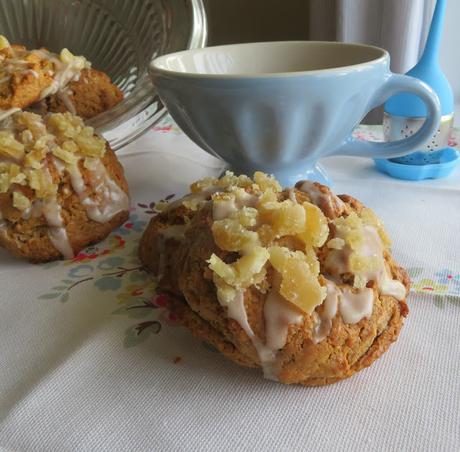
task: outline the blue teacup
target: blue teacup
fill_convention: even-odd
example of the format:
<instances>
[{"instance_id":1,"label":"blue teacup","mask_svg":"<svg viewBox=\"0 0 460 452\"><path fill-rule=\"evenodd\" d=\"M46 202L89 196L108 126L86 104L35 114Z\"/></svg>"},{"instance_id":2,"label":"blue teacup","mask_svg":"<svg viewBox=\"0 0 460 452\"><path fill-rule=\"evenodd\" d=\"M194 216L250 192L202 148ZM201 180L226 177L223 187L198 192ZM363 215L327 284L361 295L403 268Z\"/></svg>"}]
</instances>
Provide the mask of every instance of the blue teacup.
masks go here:
<instances>
[{"instance_id":1,"label":"blue teacup","mask_svg":"<svg viewBox=\"0 0 460 452\"><path fill-rule=\"evenodd\" d=\"M325 176L316 163L320 158L332 155L360 156L374 158L387 158L405 155L419 148L435 131L440 119L439 101L435 93L421 81L407 76L392 74L389 68L390 56L385 50L371 46L329 42L269 42L220 46L174 53L156 58L151 64L150 73L161 99L176 122L193 141L206 151L225 160L234 172L251 174L256 170L272 173L286 186L305 178L325 181ZM408 92L418 95L427 106L428 114L425 124L418 132L406 139L384 143L367 142L352 137L352 131L370 110L382 104L390 97L401 92Z\"/></svg>"}]
</instances>

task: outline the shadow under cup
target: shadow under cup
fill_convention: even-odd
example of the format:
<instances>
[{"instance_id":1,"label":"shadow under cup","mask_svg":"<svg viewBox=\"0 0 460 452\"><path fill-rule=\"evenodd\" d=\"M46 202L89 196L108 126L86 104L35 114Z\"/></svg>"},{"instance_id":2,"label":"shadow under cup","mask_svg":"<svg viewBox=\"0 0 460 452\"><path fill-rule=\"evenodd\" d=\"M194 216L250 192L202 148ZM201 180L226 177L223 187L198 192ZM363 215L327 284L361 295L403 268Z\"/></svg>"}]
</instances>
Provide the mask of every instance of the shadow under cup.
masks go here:
<instances>
[{"instance_id":1,"label":"shadow under cup","mask_svg":"<svg viewBox=\"0 0 460 452\"><path fill-rule=\"evenodd\" d=\"M396 157L412 152L435 130L439 117L439 101L430 88L421 81L404 76L392 74L389 69L390 58L386 51L376 47L352 44L321 42L273 42L222 46L175 53L157 58L152 63L150 73L162 100L177 123L191 139L206 151L225 160L236 173L252 174L256 170L273 173L286 187L305 177L328 183L327 177L317 164L320 158L331 155L356 155L368 157ZM367 113L393 95L402 91L420 95L427 108L427 120L419 132L406 139L389 143L373 143L354 139L351 133Z\"/></svg>"}]
</instances>

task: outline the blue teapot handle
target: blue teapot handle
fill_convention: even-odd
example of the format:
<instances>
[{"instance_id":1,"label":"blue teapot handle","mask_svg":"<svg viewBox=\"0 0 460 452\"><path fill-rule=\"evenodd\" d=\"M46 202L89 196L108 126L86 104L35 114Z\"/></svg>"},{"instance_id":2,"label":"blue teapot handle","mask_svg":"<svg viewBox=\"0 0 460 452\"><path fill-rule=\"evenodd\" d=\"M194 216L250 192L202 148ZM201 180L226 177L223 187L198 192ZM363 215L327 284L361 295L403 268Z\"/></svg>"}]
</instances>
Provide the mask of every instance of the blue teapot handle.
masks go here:
<instances>
[{"instance_id":1,"label":"blue teapot handle","mask_svg":"<svg viewBox=\"0 0 460 452\"><path fill-rule=\"evenodd\" d=\"M398 93L405 92L414 94L421 98L427 108L428 113L426 121L419 131L407 138L391 142L377 143L354 138L353 136L348 137L341 145L338 149L334 150L330 155L339 155L356 156L374 158L391 158L406 155L421 148L435 133L439 125L441 117L439 98L433 90L425 83L418 79L404 75L390 74L387 80L374 96L370 104L371 109L382 104L388 99Z\"/></svg>"}]
</instances>

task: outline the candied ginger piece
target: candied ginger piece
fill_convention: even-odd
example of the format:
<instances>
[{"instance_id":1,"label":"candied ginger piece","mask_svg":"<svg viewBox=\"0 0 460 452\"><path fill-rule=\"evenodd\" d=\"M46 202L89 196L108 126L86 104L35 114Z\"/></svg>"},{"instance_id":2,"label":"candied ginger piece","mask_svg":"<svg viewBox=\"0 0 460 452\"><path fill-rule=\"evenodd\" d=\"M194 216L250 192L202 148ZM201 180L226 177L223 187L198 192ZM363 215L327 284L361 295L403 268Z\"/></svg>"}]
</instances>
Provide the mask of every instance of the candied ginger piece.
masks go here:
<instances>
[{"instance_id":1,"label":"candied ginger piece","mask_svg":"<svg viewBox=\"0 0 460 452\"><path fill-rule=\"evenodd\" d=\"M298 251L294 252L286 248L277 246L274 246L269 249L270 257L270 262L277 272L281 275L282 279L280 289L280 294L289 301L305 312L311 314L316 307L322 303L326 295L326 289L320 285L317 276L313 273L304 253Z\"/></svg>"},{"instance_id":2,"label":"candied ginger piece","mask_svg":"<svg viewBox=\"0 0 460 452\"><path fill-rule=\"evenodd\" d=\"M343 249L346 243L342 238L337 237L332 239L327 242L327 247L330 249L339 250Z\"/></svg>"},{"instance_id":3,"label":"candied ginger piece","mask_svg":"<svg viewBox=\"0 0 460 452\"><path fill-rule=\"evenodd\" d=\"M10 47L10 44L8 40L4 35L0 35L0 50L2 50L6 48Z\"/></svg>"},{"instance_id":4,"label":"candied ginger piece","mask_svg":"<svg viewBox=\"0 0 460 452\"><path fill-rule=\"evenodd\" d=\"M242 207L241 209L231 215L231 218L237 221L246 228L253 227L257 225L259 218L259 213L257 209L250 207Z\"/></svg>"},{"instance_id":5,"label":"candied ginger piece","mask_svg":"<svg viewBox=\"0 0 460 452\"><path fill-rule=\"evenodd\" d=\"M190 185L190 189L191 193L198 193L216 185L217 183L217 178L207 177L195 182Z\"/></svg>"},{"instance_id":6,"label":"candied ginger piece","mask_svg":"<svg viewBox=\"0 0 460 452\"><path fill-rule=\"evenodd\" d=\"M259 283L265 275L264 267L269 258L269 254L266 248L255 246L235 262L231 264L227 264L214 254L211 257L208 261L210 269L227 284L234 287L242 288L246 288L253 284Z\"/></svg>"},{"instance_id":7,"label":"candied ginger piece","mask_svg":"<svg viewBox=\"0 0 460 452\"><path fill-rule=\"evenodd\" d=\"M5 131L0 131L0 156L8 159L12 159L18 161L22 159L25 154L25 148L23 144L15 139L14 135L11 132L3 130Z\"/></svg>"},{"instance_id":8,"label":"candied ginger piece","mask_svg":"<svg viewBox=\"0 0 460 452\"><path fill-rule=\"evenodd\" d=\"M268 203L277 202L278 202L278 197L274 190L270 188L263 192L259 198L259 206L261 207Z\"/></svg>"},{"instance_id":9,"label":"candied ginger piece","mask_svg":"<svg viewBox=\"0 0 460 452\"><path fill-rule=\"evenodd\" d=\"M82 133L74 137L74 139L79 148L80 152L84 155L90 157L97 157L101 158L105 154L106 146L105 142L102 138L92 135L94 134L89 135L88 133Z\"/></svg>"},{"instance_id":10,"label":"candied ginger piece","mask_svg":"<svg viewBox=\"0 0 460 452\"><path fill-rule=\"evenodd\" d=\"M237 290L231 286L227 284L224 280L215 274L214 273L213 280L215 285L217 289L217 297L219 302L222 306L226 306L234 300L237 294Z\"/></svg>"},{"instance_id":11,"label":"candied ginger piece","mask_svg":"<svg viewBox=\"0 0 460 452\"><path fill-rule=\"evenodd\" d=\"M321 210L315 205L305 201L302 206L306 214L306 221L304 230L299 233L298 235L305 244L317 247L321 247L325 242L329 235L329 228L327 219Z\"/></svg>"},{"instance_id":12,"label":"candied ginger piece","mask_svg":"<svg viewBox=\"0 0 460 452\"><path fill-rule=\"evenodd\" d=\"M260 243L257 232L248 230L236 220L228 218L223 220L215 221L212 226L213 237L218 247L227 251L240 251L250 246L259 245Z\"/></svg>"},{"instance_id":13,"label":"candied ginger piece","mask_svg":"<svg viewBox=\"0 0 460 452\"><path fill-rule=\"evenodd\" d=\"M349 258L350 264L350 269L353 273L358 274L363 274L367 272L374 272L382 268L383 268L383 260L381 256L364 256L356 253L352 253Z\"/></svg>"},{"instance_id":14,"label":"candied ginger piece","mask_svg":"<svg viewBox=\"0 0 460 452\"><path fill-rule=\"evenodd\" d=\"M38 169L43 167L43 162L46 156L48 150L47 148L35 149L35 148L26 154L26 155L24 159L24 166L32 168Z\"/></svg>"},{"instance_id":15,"label":"candied ginger piece","mask_svg":"<svg viewBox=\"0 0 460 452\"><path fill-rule=\"evenodd\" d=\"M262 172L256 171L253 177L255 183L259 186L260 190L265 191L269 188L275 192L281 192L282 188L278 181L272 175L268 175Z\"/></svg>"},{"instance_id":16,"label":"candied ginger piece","mask_svg":"<svg viewBox=\"0 0 460 452\"><path fill-rule=\"evenodd\" d=\"M16 124L20 130L29 131L32 135L35 140L36 140L42 136L47 134L46 127L41 116L34 113L28 112L22 112L14 115L14 119Z\"/></svg>"},{"instance_id":17,"label":"candied ginger piece","mask_svg":"<svg viewBox=\"0 0 460 452\"><path fill-rule=\"evenodd\" d=\"M352 250L357 251L361 250L365 244L365 242L362 228L360 229L356 229L349 231L346 235L345 240Z\"/></svg>"},{"instance_id":18,"label":"candied ginger piece","mask_svg":"<svg viewBox=\"0 0 460 452\"><path fill-rule=\"evenodd\" d=\"M234 285L237 278L237 273L235 268L231 264L227 264L215 254L212 254L209 260L207 261L210 269L226 283L230 285Z\"/></svg>"},{"instance_id":19,"label":"candied ginger piece","mask_svg":"<svg viewBox=\"0 0 460 452\"><path fill-rule=\"evenodd\" d=\"M47 121L47 125L51 132L55 134L59 140L75 139L81 132L84 126L83 120L77 116L73 116L69 113L56 113L49 116Z\"/></svg>"},{"instance_id":20,"label":"candied ginger piece","mask_svg":"<svg viewBox=\"0 0 460 452\"><path fill-rule=\"evenodd\" d=\"M30 187L35 190L37 197L42 199L46 198L55 194L57 190L57 186L53 184L51 178L49 174L40 169L32 169L27 171L27 177Z\"/></svg>"},{"instance_id":21,"label":"candied ginger piece","mask_svg":"<svg viewBox=\"0 0 460 452\"><path fill-rule=\"evenodd\" d=\"M31 206L31 202L28 197L27 197L21 193L17 191L13 192L13 207L23 211L27 209Z\"/></svg>"},{"instance_id":22,"label":"candied ginger piece","mask_svg":"<svg viewBox=\"0 0 460 452\"><path fill-rule=\"evenodd\" d=\"M54 156L71 165L76 165L80 158L79 156L60 147L57 146L53 148L52 152Z\"/></svg>"},{"instance_id":23,"label":"candied ginger piece","mask_svg":"<svg viewBox=\"0 0 460 452\"><path fill-rule=\"evenodd\" d=\"M234 187L238 187L243 188L249 187L253 184L251 180L247 175L236 176L232 171L226 171L225 175L217 181L217 185L222 188L227 189Z\"/></svg>"},{"instance_id":24,"label":"candied ginger piece","mask_svg":"<svg viewBox=\"0 0 460 452\"><path fill-rule=\"evenodd\" d=\"M301 232L305 230L306 220L306 213L304 208L300 204L295 204L290 200L286 200L282 202L267 202L261 205L259 211L262 222L269 224L277 237L300 234Z\"/></svg>"}]
</instances>

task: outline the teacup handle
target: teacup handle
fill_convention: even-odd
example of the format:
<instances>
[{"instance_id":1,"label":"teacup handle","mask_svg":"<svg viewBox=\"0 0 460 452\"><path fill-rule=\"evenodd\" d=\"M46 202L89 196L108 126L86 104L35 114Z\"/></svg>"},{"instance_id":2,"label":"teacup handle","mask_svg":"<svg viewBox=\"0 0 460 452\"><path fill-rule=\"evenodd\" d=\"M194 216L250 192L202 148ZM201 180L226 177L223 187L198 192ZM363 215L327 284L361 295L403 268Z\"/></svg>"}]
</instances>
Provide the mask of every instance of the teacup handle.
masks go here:
<instances>
[{"instance_id":1,"label":"teacup handle","mask_svg":"<svg viewBox=\"0 0 460 452\"><path fill-rule=\"evenodd\" d=\"M391 97L401 92L416 94L425 104L427 108L428 114L424 124L416 133L409 137L404 139L391 142L377 143L354 138L353 136L348 137L337 150L333 151L331 154L377 158L391 158L406 155L422 147L434 134L439 124L441 118L439 98L433 90L425 83L418 79L408 76L395 74L391 74L385 83L374 96L370 104L372 108L382 104Z\"/></svg>"}]
</instances>

